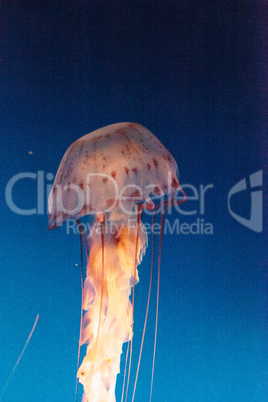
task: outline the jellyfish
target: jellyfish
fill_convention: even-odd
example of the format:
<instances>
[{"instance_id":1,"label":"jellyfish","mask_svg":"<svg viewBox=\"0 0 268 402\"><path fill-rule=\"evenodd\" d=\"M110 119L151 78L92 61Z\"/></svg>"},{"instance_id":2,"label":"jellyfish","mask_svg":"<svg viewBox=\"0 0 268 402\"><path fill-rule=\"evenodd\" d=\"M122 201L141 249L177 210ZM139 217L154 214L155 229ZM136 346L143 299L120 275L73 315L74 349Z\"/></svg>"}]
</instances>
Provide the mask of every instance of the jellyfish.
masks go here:
<instances>
[{"instance_id":1,"label":"jellyfish","mask_svg":"<svg viewBox=\"0 0 268 402\"><path fill-rule=\"evenodd\" d=\"M139 280L138 266L142 261L148 242L146 229L142 222L141 217L144 211L151 213L162 207L162 215L169 206L184 202L176 199L176 195L181 188L177 176L177 164L173 157L160 141L147 128L135 123L119 123L104 127L82 137L73 143L67 150L61 162L48 200L49 210L48 230L53 230L60 226L68 219L75 219L83 235L87 252L87 263L86 276L82 290L82 322L79 345L87 345L86 354L76 374L84 389L83 402L115 402L115 389L117 376L120 371L120 360L124 342L131 343L129 361L127 391L128 387L132 347L134 305L134 289ZM86 215L91 215L93 229L89 236L83 231L80 219Z\"/></svg>"}]
</instances>

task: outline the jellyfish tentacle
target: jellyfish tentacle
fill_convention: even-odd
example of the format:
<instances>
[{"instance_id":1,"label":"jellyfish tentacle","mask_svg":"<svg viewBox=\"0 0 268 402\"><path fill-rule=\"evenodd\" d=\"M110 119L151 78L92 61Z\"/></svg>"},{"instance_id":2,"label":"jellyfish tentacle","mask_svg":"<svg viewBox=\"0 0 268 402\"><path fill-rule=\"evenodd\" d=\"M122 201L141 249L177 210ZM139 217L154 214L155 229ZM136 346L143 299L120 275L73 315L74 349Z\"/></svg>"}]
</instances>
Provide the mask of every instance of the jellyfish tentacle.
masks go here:
<instances>
[{"instance_id":1,"label":"jellyfish tentacle","mask_svg":"<svg viewBox=\"0 0 268 402\"><path fill-rule=\"evenodd\" d=\"M161 214L160 227L159 239L158 258L158 267L157 290L156 312L155 323L155 327L154 348L153 355L152 370L151 381L150 398L150 402L151 402L152 396L153 385L154 369L155 364L156 344L157 339L158 319L159 304L160 284L160 278L161 256L162 245L163 233L163 226L164 216L168 208L172 207L171 206L183 204L186 200L186 195L183 189L180 186L180 189L185 197L181 200L175 201L173 197L171 200L167 200L162 203L164 206L163 210Z\"/></svg>"},{"instance_id":2,"label":"jellyfish tentacle","mask_svg":"<svg viewBox=\"0 0 268 402\"><path fill-rule=\"evenodd\" d=\"M23 348L21 353L20 353L19 357L16 362L5 384L0 395L0 401L2 401L2 399L9 384L13 376L16 369L19 364L24 353L29 343L35 329L39 318L39 314L37 314L35 321L29 335Z\"/></svg>"},{"instance_id":3,"label":"jellyfish tentacle","mask_svg":"<svg viewBox=\"0 0 268 402\"><path fill-rule=\"evenodd\" d=\"M77 365L77 373L79 366L80 362L80 358L81 338L82 330L83 310L83 280L84 282L83 275L83 238L85 242L85 234L82 226L80 220L76 220L78 227L79 231L80 243L80 254L81 274L81 310L80 321L79 342L78 346ZM78 381L78 377L76 375L75 399L75 402L77 402Z\"/></svg>"},{"instance_id":4,"label":"jellyfish tentacle","mask_svg":"<svg viewBox=\"0 0 268 402\"><path fill-rule=\"evenodd\" d=\"M164 215L168 206L166 206L163 210L161 214L160 227L159 241L158 256L158 265L157 286L157 293L156 308L155 327L154 348L153 354L152 369L151 381L150 398L150 402L151 402L153 385L154 369L155 363L156 343L157 339L158 319L159 303L160 283L160 276L161 256L162 239L163 229L163 223Z\"/></svg>"},{"instance_id":5,"label":"jellyfish tentacle","mask_svg":"<svg viewBox=\"0 0 268 402\"><path fill-rule=\"evenodd\" d=\"M123 384L122 389L121 398L121 402L123 402L124 397L124 393L126 377L128 362L129 349L130 349L129 347L130 343L128 342L126 354L124 366Z\"/></svg>"},{"instance_id":6,"label":"jellyfish tentacle","mask_svg":"<svg viewBox=\"0 0 268 402\"><path fill-rule=\"evenodd\" d=\"M152 285L153 272L154 264L154 253L155 237L155 233L154 229L156 213L161 206L163 204L161 203L156 206L156 207L153 214L152 223L152 247L151 266L150 279L148 293L147 303L145 317L143 329L142 337L139 355L137 368L136 370L136 374L132 398L132 402L134 402L135 395L138 377L141 360L146 329L148 316L150 301Z\"/></svg>"},{"instance_id":7,"label":"jellyfish tentacle","mask_svg":"<svg viewBox=\"0 0 268 402\"><path fill-rule=\"evenodd\" d=\"M87 261L88 259L89 253L88 242L86 238L86 236L85 232L83 228L83 226L79 219L76 219L76 222L78 226L80 238L80 246L81 244L81 238L83 239L84 243L84 248L85 246Z\"/></svg>"},{"instance_id":8,"label":"jellyfish tentacle","mask_svg":"<svg viewBox=\"0 0 268 402\"><path fill-rule=\"evenodd\" d=\"M132 303L132 331L133 333L134 313L134 307L135 293L136 273L137 260L138 252L138 246L140 231L141 223L141 219L144 205L142 204L138 206L137 225L137 232L136 239L135 252L134 267L133 265L134 271L134 275L133 273L134 278L133 282ZM129 360L128 375L126 393L125 402L127 402L128 393L130 376L131 365L132 357L133 340L133 336L131 337L130 346L130 355Z\"/></svg>"}]
</instances>

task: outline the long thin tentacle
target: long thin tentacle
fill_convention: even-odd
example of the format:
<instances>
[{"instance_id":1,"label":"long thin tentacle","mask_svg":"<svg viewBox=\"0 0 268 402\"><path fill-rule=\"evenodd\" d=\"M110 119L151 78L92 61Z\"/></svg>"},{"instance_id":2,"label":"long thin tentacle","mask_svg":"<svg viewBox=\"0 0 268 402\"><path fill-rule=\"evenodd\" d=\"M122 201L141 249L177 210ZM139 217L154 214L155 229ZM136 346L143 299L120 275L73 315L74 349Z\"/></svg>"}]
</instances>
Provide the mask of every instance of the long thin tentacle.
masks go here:
<instances>
[{"instance_id":1,"label":"long thin tentacle","mask_svg":"<svg viewBox=\"0 0 268 402\"><path fill-rule=\"evenodd\" d=\"M78 348L77 367L77 373L78 371L80 362L80 358L81 338L82 330L83 310L83 298L84 300L83 293L83 275L84 277L83 270L83 239L85 245L86 251L87 249L87 245L83 228L80 221L76 220L79 229L80 241L80 254L81 274L81 310L80 321L79 342ZM75 401L76 402L77 402L78 381L78 377L76 375ZM88 251L87 253L87 259L88 257Z\"/></svg>"},{"instance_id":2,"label":"long thin tentacle","mask_svg":"<svg viewBox=\"0 0 268 402\"><path fill-rule=\"evenodd\" d=\"M142 352L143 348L145 334L147 323L149 309L151 293L152 283L153 274L154 260L154 253L155 233L154 227L155 225L155 220L156 214L160 207L161 207L162 203L155 208L152 221L152 248L151 267L150 280L149 285L147 303L146 311L143 329L142 339L141 343L139 356L135 380L134 387L133 391L132 402L134 402L135 395L138 377L141 359Z\"/></svg>"},{"instance_id":3,"label":"long thin tentacle","mask_svg":"<svg viewBox=\"0 0 268 402\"><path fill-rule=\"evenodd\" d=\"M151 381L150 398L150 402L151 402L152 396L153 385L154 369L155 364L156 344L157 339L158 319L159 302L160 284L160 277L161 255L162 244L163 232L163 226L164 216L167 209L175 205L179 205L184 203L186 200L186 195L183 189L181 187L180 189L185 197L181 200L177 200L176 202L173 198L171 201L167 200L163 202L164 207L162 213L161 212L160 229L159 241L158 262L158 270L157 291L156 313L155 324L155 333L154 344L153 359L152 370Z\"/></svg>"},{"instance_id":4,"label":"long thin tentacle","mask_svg":"<svg viewBox=\"0 0 268 402\"><path fill-rule=\"evenodd\" d=\"M129 345L130 343L128 342L126 354L124 367L124 371L123 382L121 398L121 402L123 402L124 394L125 385L126 377L127 367L129 351Z\"/></svg>"},{"instance_id":5,"label":"long thin tentacle","mask_svg":"<svg viewBox=\"0 0 268 402\"><path fill-rule=\"evenodd\" d=\"M88 261L89 252L87 239L86 241L86 235L84 231L83 227L79 219L76 220L79 230L79 233L81 237L82 235L84 242L84 244L86 252L87 259Z\"/></svg>"},{"instance_id":6,"label":"long thin tentacle","mask_svg":"<svg viewBox=\"0 0 268 402\"><path fill-rule=\"evenodd\" d=\"M157 338L158 320L159 301L160 281L160 275L161 255L162 238L163 230L163 222L164 214L166 209L164 209L161 214L160 229L159 243L158 258L158 268L157 289L157 295L156 308L155 329L154 346L153 357L152 370L151 383L150 396L150 400L151 402L152 394L153 382L154 370L155 362L156 342Z\"/></svg>"},{"instance_id":7,"label":"long thin tentacle","mask_svg":"<svg viewBox=\"0 0 268 402\"><path fill-rule=\"evenodd\" d=\"M36 326L39 318L39 313L36 317L35 321L30 333L24 346L21 353L10 374L5 384L1 394L0 397L0 401L1 401L6 390L12 377L13 377L15 371L25 351L32 336Z\"/></svg>"},{"instance_id":8,"label":"long thin tentacle","mask_svg":"<svg viewBox=\"0 0 268 402\"><path fill-rule=\"evenodd\" d=\"M133 283L132 304L132 334L130 346L130 354L129 358L128 375L126 391L125 402L127 402L128 393L130 376L131 364L132 359L133 339L133 330L134 314L134 310L135 290L136 275L137 259L138 245L140 233L141 219L142 214L143 210L143 205L138 206L137 226L137 232L136 239L135 254L134 265L133 269L134 269L133 279Z\"/></svg>"}]
</instances>

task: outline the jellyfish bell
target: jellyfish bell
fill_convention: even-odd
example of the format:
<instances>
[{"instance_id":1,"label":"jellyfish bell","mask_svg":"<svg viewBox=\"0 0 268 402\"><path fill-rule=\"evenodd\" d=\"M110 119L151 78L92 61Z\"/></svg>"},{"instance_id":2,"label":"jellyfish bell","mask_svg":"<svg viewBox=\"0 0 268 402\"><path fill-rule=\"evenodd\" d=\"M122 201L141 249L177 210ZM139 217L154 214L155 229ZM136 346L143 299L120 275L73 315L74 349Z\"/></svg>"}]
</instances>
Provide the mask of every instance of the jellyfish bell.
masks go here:
<instances>
[{"instance_id":1,"label":"jellyfish bell","mask_svg":"<svg viewBox=\"0 0 268 402\"><path fill-rule=\"evenodd\" d=\"M85 240L90 250L87 261L87 271L82 293L84 314L80 339L80 345L87 344L87 350L77 375L84 388L83 401L115 401L115 393L116 377L120 370L120 359L123 343L132 341L133 332L134 286L139 280L137 267L141 262L147 246L147 234L141 220L142 210L156 210L153 198L164 197L163 205L167 208L167 201L174 198L175 193L180 187L177 177L177 165L173 157L163 145L151 132L141 125L132 123L120 123L104 127L80 138L68 148L60 164L49 198L49 218L48 229L53 230L70 218L78 219L86 215L92 215L95 220L96 228L100 229L92 232L90 238ZM129 377L131 363L129 361ZM132 291L132 303L130 297Z\"/></svg>"},{"instance_id":2,"label":"jellyfish bell","mask_svg":"<svg viewBox=\"0 0 268 402\"><path fill-rule=\"evenodd\" d=\"M179 188L177 177L177 165L173 157L155 136L143 126L131 123L120 123L104 127L82 137L73 143L67 150L60 164L49 199L49 220L48 229L52 230L68 218L78 218L84 215L115 211L119 208L127 213L136 203L143 202L150 208L154 208L150 195L155 193L169 194Z\"/></svg>"}]
</instances>

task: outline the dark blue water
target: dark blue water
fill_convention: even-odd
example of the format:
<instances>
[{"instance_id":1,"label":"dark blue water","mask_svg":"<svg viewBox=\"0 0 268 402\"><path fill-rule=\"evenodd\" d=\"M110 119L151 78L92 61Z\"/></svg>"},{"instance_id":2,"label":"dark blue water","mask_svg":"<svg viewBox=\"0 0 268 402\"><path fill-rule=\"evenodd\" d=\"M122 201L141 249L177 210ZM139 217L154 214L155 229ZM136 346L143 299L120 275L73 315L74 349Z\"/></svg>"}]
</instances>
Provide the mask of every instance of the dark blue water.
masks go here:
<instances>
[{"instance_id":1,"label":"dark blue water","mask_svg":"<svg viewBox=\"0 0 268 402\"><path fill-rule=\"evenodd\" d=\"M168 229L163 238L158 329L153 396L155 402L266 401L267 348L266 293L267 287L265 241L265 216L251 216L252 201L250 190L262 191L260 186L250 189L249 175L259 171L265 179L264 160L267 148L264 139L266 125L264 109L267 84L265 80L265 12L263 2L241 2L154 1L29 2L3 1L2 6L2 43L1 68L3 103L1 116L2 126L1 158L3 190L10 182L7 199L3 197L1 237L2 242L1 273L1 391L22 349L34 322L36 315L40 315L34 334L3 396L3 401L74 401L80 313L79 237L76 232L67 234L66 226L47 233L46 199L61 159L68 146L79 137L102 126L122 121L135 121L149 128L172 153L178 163L181 183L185 186L189 201L178 211L174 210L168 220L173 232ZM151 306L135 401L149 400L153 345L156 280L154 276ZM136 365L148 293L151 247L150 237L148 250L140 268L140 282L136 288L133 365ZM246 179L247 189L234 194L230 201L231 212L251 222L248 227L232 217L228 207L228 194L232 187L242 179ZM121 375L118 381L118 401L120 397ZM83 393L79 385L79 399Z\"/></svg>"}]
</instances>

